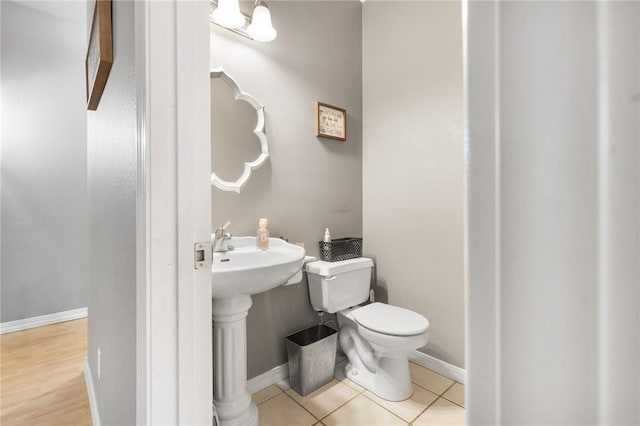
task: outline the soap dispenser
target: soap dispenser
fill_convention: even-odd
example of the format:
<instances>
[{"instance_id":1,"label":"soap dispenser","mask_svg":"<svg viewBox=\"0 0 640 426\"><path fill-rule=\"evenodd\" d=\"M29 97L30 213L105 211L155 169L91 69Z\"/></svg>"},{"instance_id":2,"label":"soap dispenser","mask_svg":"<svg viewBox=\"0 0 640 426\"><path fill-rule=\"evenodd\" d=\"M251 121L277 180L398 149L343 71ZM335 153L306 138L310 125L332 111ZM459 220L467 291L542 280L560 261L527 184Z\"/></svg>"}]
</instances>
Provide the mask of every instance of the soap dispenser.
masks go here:
<instances>
[{"instance_id":1,"label":"soap dispenser","mask_svg":"<svg viewBox=\"0 0 640 426\"><path fill-rule=\"evenodd\" d=\"M269 238L268 219L264 218L260 218L259 223L258 230L257 228L256 243L257 247L262 250L267 250L269 247Z\"/></svg>"},{"instance_id":2,"label":"soap dispenser","mask_svg":"<svg viewBox=\"0 0 640 426\"><path fill-rule=\"evenodd\" d=\"M332 241L332 239L330 233L329 228L325 228L324 236L323 241L323 242L328 243Z\"/></svg>"},{"instance_id":3,"label":"soap dispenser","mask_svg":"<svg viewBox=\"0 0 640 426\"><path fill-rule=\"evenodd\" d=\"M321 249L321 259L325 261L332 261L333 257L332 256L332 238L330 233L329 228L325 228L323 240L320 245Z\"/></svg>"}]
</instances>

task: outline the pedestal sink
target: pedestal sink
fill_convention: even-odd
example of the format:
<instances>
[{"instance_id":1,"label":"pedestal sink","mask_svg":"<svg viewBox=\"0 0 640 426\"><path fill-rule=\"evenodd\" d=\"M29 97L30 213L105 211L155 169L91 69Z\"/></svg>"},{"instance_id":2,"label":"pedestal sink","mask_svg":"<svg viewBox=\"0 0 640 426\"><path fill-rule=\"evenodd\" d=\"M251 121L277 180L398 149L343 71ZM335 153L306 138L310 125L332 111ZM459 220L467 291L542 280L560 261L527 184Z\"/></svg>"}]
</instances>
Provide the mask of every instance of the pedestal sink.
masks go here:
<instances>
[{"instance_id":1,"label":"pedestal sink","mask_svg":"<svg viewBox=\"0 0 640 426\"><path fill-rule=\"evenodd\" d=\"M246 387L246 316L252 304L251 296L271 289L283 284L300 270L304 262L305 252L303 248L275 238L269 238L269 249L264 251L256 248L256 237L232 237L228 244L235 249L222 253L214 253L212 268L212 306L214 329L214 404L220 420L220 426L258 426L258 412Z\"/></svg>"}]
</instances>

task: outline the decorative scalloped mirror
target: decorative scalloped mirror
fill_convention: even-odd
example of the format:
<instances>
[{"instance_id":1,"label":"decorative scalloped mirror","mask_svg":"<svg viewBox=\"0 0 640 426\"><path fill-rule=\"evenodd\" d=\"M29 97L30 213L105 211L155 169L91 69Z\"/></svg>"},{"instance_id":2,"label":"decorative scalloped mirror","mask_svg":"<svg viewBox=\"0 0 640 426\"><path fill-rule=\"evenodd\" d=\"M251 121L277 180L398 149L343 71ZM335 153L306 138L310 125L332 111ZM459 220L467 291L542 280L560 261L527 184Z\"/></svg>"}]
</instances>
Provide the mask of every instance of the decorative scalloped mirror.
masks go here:
<instances>
[{"instance_id":1,"label":"decorative scalloped mirror","mask_svg":"<svg viewBox=\"0 0 640 426\"><path fill-rule=\"evenodd\" d=\"M241 189L247 182L253 171L264 165L269 158L267 138L264 132L264 106L257 101L254 97L242 91L232 77L224 71L222 67L210 69L211 85L211 144L212 162L211 185L225 191L231 191L239 193Z\"/></svg>"}]
</instances>

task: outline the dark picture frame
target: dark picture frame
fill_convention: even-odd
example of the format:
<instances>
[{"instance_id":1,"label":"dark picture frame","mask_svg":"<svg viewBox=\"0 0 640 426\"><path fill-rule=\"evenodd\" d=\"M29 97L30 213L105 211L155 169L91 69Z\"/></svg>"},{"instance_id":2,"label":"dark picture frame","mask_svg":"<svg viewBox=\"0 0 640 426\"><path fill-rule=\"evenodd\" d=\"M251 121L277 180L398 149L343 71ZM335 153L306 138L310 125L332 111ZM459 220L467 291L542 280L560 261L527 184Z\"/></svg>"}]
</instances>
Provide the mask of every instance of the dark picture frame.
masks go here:
<instances>
[{"instance_id":1,"label":"dark picture frame","mask_svg":"<svg viewBox=\"0 0 640 426\"><path fill-rule=\"evenodd\" d=\"M96 110L107 81L108 77L113 61L112 32L111 9L111 0L96 0L94 8L88 45L85 63L87 106L87 110Z\"/></svg>"},{"instance_id":2,"label":"dark picture frame","mask_svg":"<svg viewBox=\"0 0 640 426\"><path fill-rule=\"evenodd\" d=\"M347 135L347 114L345 109L324 103L320 102L316 102L316 118L315 122L316 126L316 136L326 138L343 141L346 141Z\"/></svg>"}]
</instances>

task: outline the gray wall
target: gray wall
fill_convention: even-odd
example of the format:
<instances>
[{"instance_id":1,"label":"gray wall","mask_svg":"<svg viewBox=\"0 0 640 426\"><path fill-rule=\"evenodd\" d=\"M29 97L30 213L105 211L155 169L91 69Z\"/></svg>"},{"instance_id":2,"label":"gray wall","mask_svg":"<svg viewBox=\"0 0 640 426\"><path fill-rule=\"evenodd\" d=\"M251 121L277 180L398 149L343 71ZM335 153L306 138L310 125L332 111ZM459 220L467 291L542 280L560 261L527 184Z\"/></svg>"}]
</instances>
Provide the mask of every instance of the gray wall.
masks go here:
<instances>
[{"instance_id":1,"label":"gray wall","mask_svg":"<svg viewBox=\"0 0 640 426\"><path fill-rule=\"evenodd\" d=\"M112 7L114 62L97 111L88 112L88 177L90 228L89 340L88 354L102 425L135 425L136 353L136 269L135 234L137 153L136 148L136 104L134 56L134 1L113 1ZM101 348L101 379L97 373L97 348Z\"/></svg>"},{"instance_id":2,"label":"gray wall","mask_svg":"<svg viewBox=\"0 0 640 426\"><path fill-rule=\"evenodd\" d=\"M1 277L2 322L59 312L87 306L88 237L85 91L84 87L85 25L81 20L70 20L40 11L38 2L17 3L2 0L1 25L2 130L1 223L2 246ZM67 9L84 8L82 3L70 4Z\"/></svg>"},{"instance_id":3,"label":"gray wall","mask_svg":"<svg viewBox=\"0 0 640 426\"><path fill-rule=\"evenodd\" d=\"M361 85L361 4L357 2L306 2L273 2L269 4L278 34L276 41L268 43L251 42L213 24L211 34L211 66L222 65L243 90L255 96L266 108L266 131L272 156L270 162L255 172L241 194L227 193L213 188L213 228L228 219L232 222L231 231L237 235L255 235L259 217L269 217L271 236L285 235L291 242L305 242L308 254L318 255L317 241L321 239L325 227L330 227L333 236L360 236L362 231L362 177L361 144L362 108ZM248 315L248 378L255 376L287 361L284 339L287 334L315 323L318 319L310 306L307 285L303 284L279 288L253 297L254 305ZM315 137L314 110L316 100L345 108L348 114L348 140L343 142Z\"/></svg>"},{"instance_id":4,"label":"gray wall","mask_svg":"<svg viewBox=\"0 0 640 426\"><path fill-rule=\"evenodd\" d=\"M430 341L422 351L458 366L464 367L464 336L463 215L463 117L462 32L460 4L456 2L395 2L366 2L363 6L363 208L364 251L374 255L377 261L377 291L389 303L414 310L430 320Z\"/></svg>"}]
</instances>

